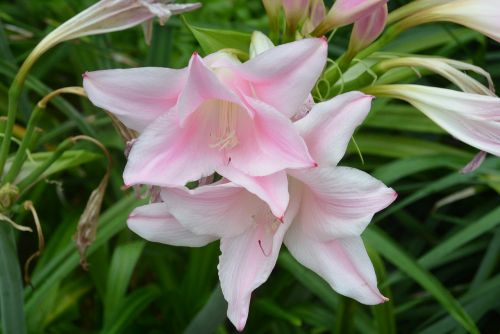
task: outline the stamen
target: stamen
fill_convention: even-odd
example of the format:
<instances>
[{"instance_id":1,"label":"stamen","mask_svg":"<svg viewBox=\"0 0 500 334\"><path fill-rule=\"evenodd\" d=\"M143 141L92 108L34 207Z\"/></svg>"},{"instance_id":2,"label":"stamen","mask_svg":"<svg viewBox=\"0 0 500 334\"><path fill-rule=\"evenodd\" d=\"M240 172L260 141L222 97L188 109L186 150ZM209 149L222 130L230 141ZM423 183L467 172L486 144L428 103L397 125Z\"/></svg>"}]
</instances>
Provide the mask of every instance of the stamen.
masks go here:
<instances>
[{"instance_id":1,"label":"stamen","mask_svg":"<svg viewBox=\"0 0 500 334\"><path fill-rule=\"evenodd\" d=\"M218 101L216 102L218 109L218 127L215 136L216 141L209 146L212 148L218 148L219 150L230 149L234 147L239 143L238 139L236 135L236 131L237 119L239 110L237 109L240 107L233 103L226 101Z\"/></svg>"}]
</instances>

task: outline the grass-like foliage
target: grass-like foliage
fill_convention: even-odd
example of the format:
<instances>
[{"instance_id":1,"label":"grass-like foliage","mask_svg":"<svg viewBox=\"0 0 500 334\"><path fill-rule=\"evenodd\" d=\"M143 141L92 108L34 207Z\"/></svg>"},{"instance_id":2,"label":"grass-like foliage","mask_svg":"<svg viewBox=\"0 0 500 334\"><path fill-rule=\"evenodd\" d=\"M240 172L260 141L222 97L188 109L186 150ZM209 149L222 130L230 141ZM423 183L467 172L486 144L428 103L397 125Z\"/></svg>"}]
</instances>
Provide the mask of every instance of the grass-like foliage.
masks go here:
<instances>
[{"instance_id":1,"label":"grass-like foliage","mask_svg":"<svg viewBox=\"0 0 500 334\"><path fill-rule=\"evenodd\" d=\"M254 292L245 333L422 333L431 334L477 332L498 334L500 314L500 159L489 155L479 170L466 174L459 173L478 151L452 138L410 105L379 97L374 103L369 117L357 131L341 164L359 168L370 173L398 192L398 200L376 217L362 236L376 269L381 291L391 302L369 307L337 294L320 278L297 263L284 247L269 281ZM53 100L40 118L24 173L48 156L66 137L84 134L96 138L109 150L113 164L98 226L96 239L87 251L88 271L82 268L73 236L90 194L106 172L107 160L100 149L88 142L78 142L43 175L43 180L24 192L12 208L17 224L35 228L33 214L22 206L29 199L37 211L45 239L45 246L40 256L31 262L25 273L29 282L20 287L21 277L10 269L22 266L39 247L36 233L14 232L4 221L0 222L0 243L17 243L17 253L0 253L0 292L3 296L24 293L25 320L15 312L17 305L0 304L2 326L18 332L41 333L228 333L236 331L225 317L226 307L218 285L217 266L219 251L218 242L196 249L167 246L144 241L127 229L125 222L130 211L146 201L136 198L132 190L123 188L124 145L105 112L94 107L84 97L62 96ZM87 37L64 43L44 55L30 73L22 96L13 137L22 140L35 101L56 88L80 85L84 71L142 66L184 67L194 51L206 52L194 37L205 30L195 28L230 29L250 34L253 30L268 31L268 22L260 1L228 0L204 0L203 9L185 15L172 17L164 27L155 24L151 46L146 45L140 27L116 33ZM0 114L6 115L8 89L18 68L31 49L51 30L92 3L88 0L17 0L0 2ZM500 49L497 43L473 31L447 23L412 28L385 47L384 51L435 55L459 59L486 68L496 83L500 84ZM438 76L426 75L417 68L391 72L405 82L446 87L450 84ZM336 59L347 47L350 28L340 28L329 48L329 58ZM389 1L392 8L407 1Z\"/></svg>"}]
</instances>

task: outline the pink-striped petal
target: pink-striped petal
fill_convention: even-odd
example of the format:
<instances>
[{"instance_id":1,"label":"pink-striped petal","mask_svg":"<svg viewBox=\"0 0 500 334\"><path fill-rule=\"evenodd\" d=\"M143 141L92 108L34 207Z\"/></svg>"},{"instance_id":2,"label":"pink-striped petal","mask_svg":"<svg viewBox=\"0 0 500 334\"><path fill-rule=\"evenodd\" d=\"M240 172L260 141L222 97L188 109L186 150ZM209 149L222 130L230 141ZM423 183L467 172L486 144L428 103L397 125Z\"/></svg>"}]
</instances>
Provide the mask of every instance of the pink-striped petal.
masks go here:
<instances>
[{"instance_id":1,"label":"pink-striped petal","mask_svg":"<svg viewBox=\"0 0 500 334\"><path fill-rule=\"evenodd\" d=\"M298 112L317 81L326 63L327 49L327 42L323 39L314 39L310 38L278 46L262 53L250 60L234 68L235 76L244 81L248 81L249 87L245 89L245 94L260 100L272 106L280 112L290 118Z\"/></svg>"},{"instance_id":2,"label":"pink-striped petal","mask_svg":"<svg viewBox=\"0 0 500 334\"><path fill-rule=\"evenodd\" d=\"M191 58L188 68L188 78L180 96L176 108L182 126L187 117L194 112L205 102L209 100L222 100L238 104L240 101L236 95L224 85L218 76L206 65L204 61L196 52ZM210 59L212 62L214 59Z\"/></svg>"},{"instance_id":3,"label":"pink-striped petal","mask_svg":"<svg viewBox=\"0 0 500 334\"><path fill-rule=\"evenodd\" d=\"M187 73L184 69L180 70L161 68L146 67L144 68L105 70L85 73L83 83L86 93L93 104L112 113L122 121L129 128L141 132L155 119L165 113L177 103L177 99L186 81Z\"/></svg>"},{"instance_id":4,"label":"pink-striped petal","mask_svg":"<svg viewBox=\"0 0 500 334\"><path fill-rule=\"evenodd\" d=\"M221 166L217 169L217 173L234 183L244 188L255 195L268 204L272 213L279 218L283 217L289 201L288 184L287 176L285 171L276 172L276 173L265 176L249 176L234 168L226 166Z\"/></svg>"},{"instance_id":5,"label":"pink-striped petal","mask_svg":"<svg viewBox=\"0 0 500 334\"><path fill-rule=\"evenodd\" d=\"M303 227L306 233L320 240L327 240L361 235L375 213L385 208L396 199L397 195L393 189L387 187L380 181L357 169L345 167L321 167L311 170L301 170L289 171L290 175L302 182L302 191L301 206L296 219Z\"/></svg>"},{"instance_id":6,"label":"pink-striped petal","mask_svg":"<svg viewBox=\"0 0 500 334\"><path fill-rule=\"evenodd\" d=\"M309 114L294 124L306 142L310 153L320 166L329 165L336 165L343 156L356 127L361 124L370 110L372 97L359 92L354 91L348 93L342 94L326 102L315 104Z\"/></svg>"},{"instance_id":7,"label":"pink-striped petal","mask_svg":"<svg viewBox=\"0 0 500 334\"><path fill-rule=\"evenodd\" d=\"M285 244L291 253L301 264L317 273L321 277L336 291L341 294L354 299L364 304L370 305L383 303L388 300L378 291L376 277L374 269L364 247L362 239L358 237L320 241L310 237L304 234L300 224L294 222L288 230L284 240Z\"/></svg>"},{"instance_id":8,"label":"pink-striped petal","mask_svg":"<svg viewBox=\"0 0 500 334\"><path fill-rule=\"evenodd\" d=\"M224 183L200 187L192 190L181 188L164 188L161 193L162 198L169 211L183 226L197 234L204 235L214 235L220 237L233 237L239 235L255 224L255 217L257 213L264 209L269 210L265 204L254 195L250 193L243 188L232 183Z\"/></svg>"},{"instance_id":9,"label":"pink-striped petal","mask_svg":"<svg viewBox=\"0 0 500 334\"><path fill-rule=\"evenodd\" d=\"M184 186L187 182L197 180L204 176L212 174L216 167L224 162L223 152L210 147L210 131L212 127L211 120L203 113L195 113L189 117L184 127L180 128L176 113L169 113L157 119L142 133L132 147L124 173L124 180L126 185L147 184L163 186Z\"/></svg>"},{"instance_id":10,"label":"pink-striped petal","mask_svg":"<svg viewBox=\"0 0 500 334\"><path fill-rule=\"evenodd\" d=\"M198 247L203 246L215 240L215 236L202 235L198 235L188 230L175 219L170 213L167 207L162 203L156 203L138 207L131 213L127 221L128 227L134 232L146 240L176 246Z\"/></svg>"},{"instance_id":11,"label":"pink-striped petal","mask_svg":"<svg viewBox=\"0 0 500 334\"><path fill-rule=\"evenodd\" d=\"M230 165L246 174L254 176L262 176L272 174L287 168L301 168L315 166L315 162L309 154L306 144L292 124L290 120L270 106L258 100L247 97L248 106L254 113L253 126L251 126L241 118L238 124L237 132L239 143L230 151Z\"/></svg>"}]
</instances>

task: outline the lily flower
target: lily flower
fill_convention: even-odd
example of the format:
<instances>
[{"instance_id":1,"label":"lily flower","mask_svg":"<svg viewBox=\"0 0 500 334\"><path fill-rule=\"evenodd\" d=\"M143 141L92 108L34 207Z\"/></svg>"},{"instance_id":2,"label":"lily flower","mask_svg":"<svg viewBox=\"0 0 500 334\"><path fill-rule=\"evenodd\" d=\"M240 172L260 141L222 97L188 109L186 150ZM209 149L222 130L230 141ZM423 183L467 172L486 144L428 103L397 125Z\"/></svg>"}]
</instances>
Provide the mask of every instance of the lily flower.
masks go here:
<instances>
[{"instance_id":1,"label":"lily flower","mask_svg":"<svg viewBox=\"0 0 500 334\"><path fill-rule=\"evenodd\" d=\"M268 278L275 264L283 242L298 261L322 277L338 292L366 304L377 304L388 300L378 291L375 273L360 236L374 214L389 205L396 197L395 192L364 172L351 168L335 166L342 157L354 130L366 116L370 109L371 97L358 92L351 92L339 96L327 102L316 104L307 116L296 122L295 126L304 138L314 158L320 163L320 167L289 170L290 203L283 218L279 220L270 210L266 203L244 189L231 182L224 181L190 190L179 188L163 188L161 195L164 202L138 208L129 216L128 227L145 239L171 244L170 237L156 238L184 226L183 232L176 232L176 236L186 236L182 242L177 237L176 242L195 246L211 237L220 239L221 251L218 268L222 291L228 303L228 317L239 331L244 328L248 315L251 293Z\"/></svg>"},{"instance_id":2,"label":"lily flower","mask_svg":"<svg viewBox=\"0 0 500 334\"><path fill-rule=\"evenodd\" d=\"M404 85L384 85L368 87L365 92L379 96L389 97L403 100L411 104L444 129L461 141L479 149L500 157L500 101L499 97L474 94L439 88L416 85Z\"/></svg>"},{"instance_id":3,"label":"lily flower","mask_svg":"<svg viewBox=\"0 0 500 334\"><path fill-rule=\"evenodd\" d=\"M202 58L197 54L192 55L188 68L178 70L163 68L143 68L89 72L84 75L84 87L90 99L94 104L111 112L127 126L139 132L139 137L132 147L124 174L125 184L145 184L174 187L183 186L188 182L216 172L255 193L268 203L277 216L282 216L288 204L288 192L285 169L317 166L311 157L304 141L289 119L299 111L321 73L326 61L327 42L322 39L305 39L300 41L272 48L243 63L220 52Z\"/></svg>"}]
</instances>

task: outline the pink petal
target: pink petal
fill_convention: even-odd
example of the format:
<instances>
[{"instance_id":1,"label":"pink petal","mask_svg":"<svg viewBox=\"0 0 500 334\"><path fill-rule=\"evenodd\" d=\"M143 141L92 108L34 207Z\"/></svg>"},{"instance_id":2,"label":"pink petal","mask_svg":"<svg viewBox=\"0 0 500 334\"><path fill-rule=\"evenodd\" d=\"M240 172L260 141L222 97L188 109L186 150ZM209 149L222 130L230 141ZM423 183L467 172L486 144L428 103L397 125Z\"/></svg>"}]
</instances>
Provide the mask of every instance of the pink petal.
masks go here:
<instances>
[{"instance_id":1,"label":"pink petal","mask_svg":"<svg viewBox=\"0 0 500 334\"><path fill-rule=\"evenodd\" d=\"M362 239L358 237L320 241L310 237L303 233L300 225L294 222L288 231L285 237L285 244L291 253L301 264L317 273L321 277L336 291L341 294L354 299L364 304L372 305L382 303L388 300L378 291L376 277L374 269L364 247Z\"/></svg>"},{"instance_id":2,"label":"pink petal","mask_svg":"<svg viewBox=\"0 0 500 334\"><path fill-rule=\"evenodd\" d=\"M239 122L237 131L239 140L239 144L231 150L231 160L230 164L235 168L247 174L255 176L262 176L271 174L289 168L301 168L314 166L315 162L309 154L306 145L293 125L290 120L278 112L272 107L252 98L247 97L247 101L254 113L253 123L253 128L243 122Z\"/></svg>"},{"instance_id":3,"label":"pink petal","mask_svg":"<svg viewBox=\"0 0 500 334\"><path fill-rule=\"evenodd\" d=\"M370 222L374 214L386 207L395 200L397 196L393 189L387 187L380 181L357 169L345 167L318 167L320 168L289 171L290 175L303 183L302 190L301 206L295 223L301 224L302 228L307 234L320 240L327 240L355 236L359 236Z\"/></svg>"},{"instance_id":4,"label":"pink petal","mask_svg":"<svg viewBox=\"0 0 500 334\"><path fill-rule=\"evenodd\" d=\"M234 69L236 77L249 82L250 88L244 93L270 105L289 118L298 112L317 81L326 63L327 49L327 42L322 39L304 39L299 41L278 46L260 54L254 58Z\"/></svg>"},{"instance_id":5,"label":"pink petal","mask_svg":"<svg viewBox=\"0 0 500 334\"><path fill-rule=\"evenodd\" d=\"M288 184L287 176L285 171L278 172L265 176L250 176L228 166L222 166L217 169L217 173L218 173L232 182L244 188L257 196L269 205L270 208L274 215L279 218L283 217L289 201Z\"/></svg>"},{"instance_id":6,"label":"pink petal","mask_svg":"<svg viewBox=\"0 0 500 334\"><path fill-rule=\"evenodd\" d=\"M136 208L130 215L127 221L128 227L134 232L146 240L176 246L181 246L198 247L203 246L217 239L212 236L195 234L183 227L170 213L164 203L154 203Z\"/></svg>"},{"instance_id":7,"label":"pink petal","mask_svg":"<svg viewBox=\"0 0 500 334\"><path fill-rule=\"evenodd\" d=\"M190 190L179 188L163 188L161 196L170 213L186 228L197 234L204 235L214 235L220 237L233 237L239 235L255 224L254 217L257 213L263 209L267 209L265 203L252 194L248 192L243 188L231 183L224 183L205 186Z\"/></svg>"},{"instance_id":8,"label":"pink petal","mask_svg":"<svg viewBox=\"0 0 500 334\"><path fill-rule=\"evenodd\" d=\"M256 288L266 281L275 265L284 236L298 208L298 202L293 202L287 212L281 224L269 213L266 208L255 214L255 224L241 235L231 238L222 238L221 243L221 255L219 261L219 276L223 293L228 303L228 317L240 332L245 325L247 319L251 294Z\"/></svg>"},{"instance_id":9,"label":"pink petal","mask_svg":"<svg viewBox=\"0 0 500 334\"><path fill-rule=\"evenodd\" d=\"M166 112L176 104L178 96L186 80L186 71L163 68L144 67L144 68L105 70L85 73L83 83L86 93L93 104L114 114L128 127L137 131L141 132L155 119Z\"/></svg>"},{"instance_id":10,"label":"pink petal","mask_svg":"<svg viewBox=\"0 0 500 334\"><path fill-rule=\"evenodd\" d=\"M180 120L181 125L183 125L186 118L208 100L222 100L236 103L240 103L239 99L225 86L214 72L205 64L204 60L195 53L191 58L188 68L188 76L186 84L181 94L180 94L177 106L177 110Z\"/></svg>"},{"instance_id":11,"label":"pink petal","mask_svg":"<svg viewBox=\"0 0 500 334\"><path fill-rule=\"evenodd\" d=\"M210 132L212 125L203 113L196 113L190 116L182 129L179 125L176 113L169 113L155 120L141 135L133 145L124 173L125 184L129 185L138 184L149 184L163 186L182 186L189 182L212 174L216 167L224 162L223 152L212 148L207 142L210 137Z\"/></svg>"},{"instance_id":12,"label":"pink petal","mask_svg":"<svg viewBox=\"0 0 500 334\"><path fill-rule=\"evenodd\" d=\"M361 124L370 110L372 97L359 92L355 91L339 95L328 101L316 104L312 109L307 116L296 122L294 124L306 142L310 153L320 166L325 165L336 165L343 156L356 127Z\"/></svg>"},{"instance_id":13,"label":"pink petal","mask_svg":"<svg viewBox=\"0 0 500 334\"><path fill-rule=\"evenodd\" d=\"M384 29L386 22L388 14L388 10L387 5L383 5L376 8L373 12L366 16L360 19L355 22L351 36L350 43L354 50L361 50L370 44L377 39Z\"/></svg>"}]
</instances>

